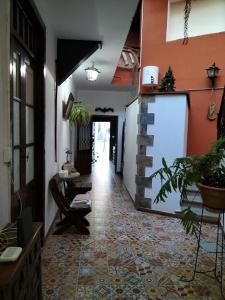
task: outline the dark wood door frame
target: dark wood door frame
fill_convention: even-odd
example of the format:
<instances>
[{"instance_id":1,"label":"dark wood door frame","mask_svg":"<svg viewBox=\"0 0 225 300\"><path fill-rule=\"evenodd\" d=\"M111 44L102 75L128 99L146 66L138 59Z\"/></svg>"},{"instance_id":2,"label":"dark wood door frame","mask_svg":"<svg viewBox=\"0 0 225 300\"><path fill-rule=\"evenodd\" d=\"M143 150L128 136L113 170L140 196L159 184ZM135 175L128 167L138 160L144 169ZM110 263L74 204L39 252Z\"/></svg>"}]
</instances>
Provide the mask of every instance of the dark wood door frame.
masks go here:
<instances>
[{"instance_id":1,"label":"dark wood door frame","mask_svg":"<svg viewBox=\"0 0 225 300\"><path fill-rule=\"evenodd\" d=\"M81 175L91 174L92 153L92 140L91 133L92 135L91 124L86 124L88 125L77 125L77 139L75 151L75 165Z\"/></svg>"},{"instance_id":2,"label":"dark wood door frame","mask_svg":"<svg viewBox=\"0 0 225 300\"><path fill-rule=\"evenodd\" d=\"M22 0L11 0L11 37L10 42L11 64L12 62L14 48L20 48L23 53L30 59L35 67L34 82L34 101L35 105L34 124L35 148L35 161L34 165L35 179L34 185L36 186L36 201L32 204L33 218L34 221L39 221L44 223L45 215L45 153L44 149L45 139L45 89L44 70L46 38L46 29L34 4L33 0L24 1ZM14 221L18 215L19 207L18 199L12 196L11 214L12 221ZM13 98L13 82L11 74L10 89L10 97ZM22 198L25 198L30 194L25 192L21 191ZM11 108L11 121L13 116ZM19 20L20 16L22 16L23 20ZM25 207L28 203L22 203ZM11 132L13 132L13 128L11 125ZM13 196L13 183L12 185L12 194ZM24 25L20 26L20 21Z\"/></svg>"},{"instance_id":3,"label":"dark wood door frame","mask_svg":"<svg viewBox=\"0 0 225 300\"><path fill-rule=\"evenodd\" d=\"M106 115L93 115L91 121L92 123L97 122L110 122L110 148L109 159L112 160L113 156L113 147L115 144L115 172L117 172L117 161L118 135L118 116ZM114 137L112 136L112 132L114 129Z\"/></svg>"}]
</instances>

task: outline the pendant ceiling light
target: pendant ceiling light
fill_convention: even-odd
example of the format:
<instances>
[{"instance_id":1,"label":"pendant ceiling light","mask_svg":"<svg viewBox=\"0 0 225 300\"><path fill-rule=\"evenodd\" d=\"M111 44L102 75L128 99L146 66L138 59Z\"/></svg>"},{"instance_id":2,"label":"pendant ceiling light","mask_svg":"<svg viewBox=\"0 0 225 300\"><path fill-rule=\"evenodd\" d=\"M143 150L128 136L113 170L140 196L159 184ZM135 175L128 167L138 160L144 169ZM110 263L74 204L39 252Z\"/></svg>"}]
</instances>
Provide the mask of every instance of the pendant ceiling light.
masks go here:
<instances>
[{"instance_id":1,"label":"pendant ceiling light","mask_svg":"<svg viewBox=\"0 0 225 300\"><path fill-rule=\"evenodd\" d=\"M87 77L87 78L89 81L93 81L97 80L98 76L100 72L99 70L94 67L94 63L92 63L92 66L88 68L85 69Z\"/></svg>"}]
</instances>

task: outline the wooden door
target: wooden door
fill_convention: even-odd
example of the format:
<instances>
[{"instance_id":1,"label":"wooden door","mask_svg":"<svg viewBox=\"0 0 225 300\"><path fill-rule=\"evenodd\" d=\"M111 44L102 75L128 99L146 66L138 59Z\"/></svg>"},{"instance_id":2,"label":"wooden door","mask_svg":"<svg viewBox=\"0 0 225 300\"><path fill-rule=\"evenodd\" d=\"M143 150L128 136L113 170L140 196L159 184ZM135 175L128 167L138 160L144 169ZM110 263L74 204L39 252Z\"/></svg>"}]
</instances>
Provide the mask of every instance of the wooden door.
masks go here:
<instances>
[{"instance_id":1,"label":"wooden door","mask_svg":"<svg viewBox=\"0 0 225 300\"><path fill-rule=\"evenodd\" d=\"M34 125L35 107L33 86L34 88L34 69L28 58L24 53L21 48L15 46L13 50L13 94L11 106L12 115L13 139L13 199L19 199L24 207L28 206L32 206L32 202L36 202L35 183L35 159L36 153L34 129Z\"/></svg>"},{"instance_id":2,"label":"wooden door","mask_svg":"<svg viewBox=\"0 0 225 300\"><path fill-rule=\"evenodd\" d=\"M93 160L93 154L92 156L93 148L93 122L110 122L110 146L109 159L114 162L115 168L115 173L117 170L117 142L118 120L118 116L111 116L93 115L90 123L86 126L78 126L77 133L77 145L75 151L75 166L82 175L91 173L91 169Z\"/></svg>"},{"instance_id":3,"label":"wooden door","mask_svg":"<svg viewBox=\"0 0 225 300\"><path fill-rule=\"evenodd\" d=\"M28 206L32 206L33 220L40 221L44 221L44 76L43 72L44 58L43 59L45 44L44 32L32 7L29 1L25 2L20 0L15 0L13 3L13 21L11 31L11 105L12 143L12 210L11 208L12 220L14 221L22 209Z\"/></svg>"},{"instance_id":4,"label":"wooden door","mask_svg":"<svg viewBox=\"0 0 225 300\"><path fill-rule=\"evenodd\" d=\"M84 126L78 125L77 128L77 148L75 151L76 153L75 166L81 175L89 174L91 173L92 155L92 140L91 127L91 123L88 124Z\"/></svg>"}]
</instances>

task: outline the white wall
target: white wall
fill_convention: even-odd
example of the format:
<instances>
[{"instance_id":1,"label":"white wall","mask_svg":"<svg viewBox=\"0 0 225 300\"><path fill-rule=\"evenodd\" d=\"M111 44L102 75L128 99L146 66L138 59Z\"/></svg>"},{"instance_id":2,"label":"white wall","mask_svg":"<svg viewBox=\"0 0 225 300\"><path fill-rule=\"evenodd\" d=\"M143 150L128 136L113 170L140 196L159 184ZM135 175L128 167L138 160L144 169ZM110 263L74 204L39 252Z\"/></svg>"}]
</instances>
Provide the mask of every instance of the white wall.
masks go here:
<instances>
[{"instance_id":1,"label":"white wall","mask_svg":"<svg viewBox=\"0 0 225 300\"><path fill-rule=\"evenodd\" d=\"M155 121L154 125L148 125L147 130L148 134L154 135L154 141L153 146L147 146L146 153L149 156L153 156L153 167L147 167L146 170L145 176L149 176L157 170L162 167L162 158L164 157L169 166L171 165L175 158L186 156L187 135L188 109L186 95L166 95L162 96L155 96L156 101L148 104L148 113L155 113ZM157 204L153 203L151 208L154 210L173 213L177 210L180 210L180 192L174 192L169 194L166 202ZM152 184L152 188L145 188L145 196L154 200L161 186L161 182L159 178L154 178Z\"/></svg>"},{"instance_id":2,"label":"white wall","mask_svg":"<svg viewBox=\"0 0 225 300\"><path fill-rule=\"evenodd\" d=\"M9 85L10 75L9 71L10 63L10 22L9 18L10 16L10 1L0 1L0 228L4 227L10 220L11 201L10 182L10 164L4 164L4 148L11 146L10 135L10 100Z\"/></svg>"},{"instance_id":3,"label":"white wall","mask_svg":"<svg viewBox=\"0 0 225 300\"><path fill-rule=\"evenodd\" d=\"M192 2L192 6L189 21L189 36L197 36L201 35L221 32L225 31L225 0L196 0ZM171 0L168 6L167 31L167 41L183 38L184 30L184 13L185 1L174 2Z\"/></svg>"},{"instance_id":4,"label":"white wall","mask_svg":"<svg viewBox=\"0 0 225 300\"><path fill-rule=\"evenodd\" d=\"M57 117L58 115L57 123L58 133L57 131L58 155L58 167L60 170L63 164L66 160L66 156L65 151L68 147L72 152L74 148L73 144L74 140L74 125L70 124L69 121L62 118L63 112L63 102L67 102L70 92L72 92L76 99L76 92L75 85L74 81L72 77L70 77L63 83L59 86L58 91L58 108ZM73 158L73 155L70 157Z\"/></svg>"},{"instance_id":5,"label":"white wall","mask_svg":"<svg viewBox=\"0 0 225 300\"><path fill-rule=\"evenodd\" d=\"M138 99L135 101L126 108L126 116L125 131L124 154L123 180L126 187L129 193L133 200L135 200L136 188L135 178L137 173L137 170L136 157L138 149L137 140L138 129L137 116L139 112L139 106Z\"/></svg>"},{"instance_id":6,"label":"white wall","mask_svg":"<svg viewBox=\"0 0 225 300\"><path fill-rule=\"evenodd\" d=\"M105 113L95 112L95 108L98 107L104 108L104 107L108 108L109 107L114 109L114 113L109 112L104 115L118 115L118 140L117 147L118 145L117 152L117 171L119 172L121 169L121 163L122 141L122 131L123 123L125 119L125 107L131 100L130 92L118 91L106 91L98 90L100 91L92 90L94 91L88 90L78 90L78 99L83 104L88 107L92 114L98 115L102 115Z\"/></svg>"},{"instance_id":7,"label":"white wall","mask_svg":"<svg viewBox=\"0 0 225 300\"><path fill-rule=\"evenodd\" d=\"M46 27L46 53L45 76L45 115L45 190L45 234L47 233L57 211L57 207L51 194L49 188L49 181L53 175L55 175L61 167L66 157L64 152L66 148L71 148L70 139L70 127L69 122L64 120L62 114L62 102L67 100L70 91L74 93L75 91L75 85L73 80L71 77L58 88L57 107L57 162L55 162L55 133L54 129L55 119L55 66L57 43L55 34L48 22L48 19L45 1L35 0L40 14Z\"/></svg>"},{"instance_id":8,"label":"white wall","mask_svg":"<svg viewBox=\"0 0 225 300\"><path fill-rule=\"evenodd\" d=\"M52 176L57 172L57 164L55 161L55 149L54 130L55 114L54 116L55 96L55 72L56 44L56 40L54 34L49 26L46 23L46 53L45 76L45 232L46 234L54 218L57 211L56 205L50 193L49 188L49 181Z\"/></svg>"}]
</instances>

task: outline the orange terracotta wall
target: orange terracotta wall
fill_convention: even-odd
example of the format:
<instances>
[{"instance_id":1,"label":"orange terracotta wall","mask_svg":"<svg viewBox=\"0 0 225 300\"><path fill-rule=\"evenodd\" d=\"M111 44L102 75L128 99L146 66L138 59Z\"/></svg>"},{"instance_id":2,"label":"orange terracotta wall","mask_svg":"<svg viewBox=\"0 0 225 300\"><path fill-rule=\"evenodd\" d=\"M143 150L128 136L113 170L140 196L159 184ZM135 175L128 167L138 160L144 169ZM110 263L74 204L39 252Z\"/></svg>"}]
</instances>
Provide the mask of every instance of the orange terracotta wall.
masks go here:
<instances>
[{"instance_id":1,"label":"orange terracotta wall","mask_svg":"<svg viewBox=\"0 0 225 300\"><path fill-rule=\"evenodd\" d=\"M207 75L205 69L210 66L215 62L217 66L221 69L215 87L222 87L225 82L225 32L189 38L188 45L182 45L182 40L166 42L167 7L168 5L168 0L143 0L142 30L141 37L141 47L142 51L141 58L141 67L148 65L154 65L159 66L160 73L159 79L163 77L169 66L173 69L176 80L176 91L180 90L185 91L191 89L206 89L212 87ZM188 136L188 154L201 154L205 152L209 146L216 138L216 121L209 121L207 118L207 112L211 94L209 89L204 91L194 91L190 92L190 105ZM218 112L222 96L222 90L214 90L213 99L216 103ZM141 86L141 93L148 92L148 88ZM174 111L174 116L177 114Z\"/></svg>"},{"instance_id":2,"label":"orange terracotta wall","mask_svg":"<svg viewBox=\"0 0 225 300\"><path fill-rule=\"evenodd\" d=\"M122 85L129 86L131 85L131 74L130 70L120 69L118 66L117 68L114 75L112 82L112 84L118 85Z\"/></svg>"}]
</instances>

